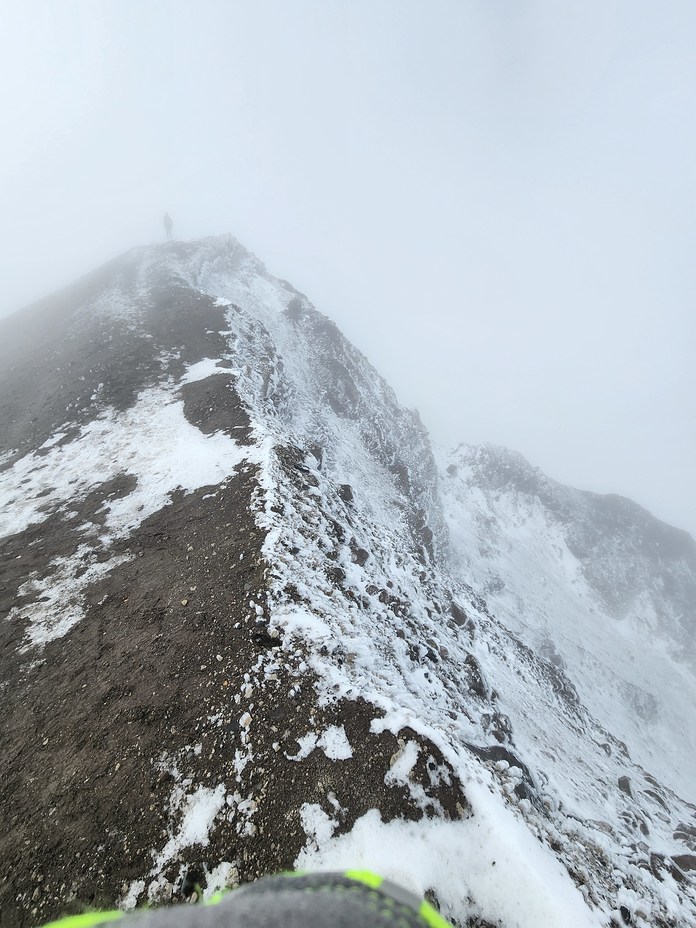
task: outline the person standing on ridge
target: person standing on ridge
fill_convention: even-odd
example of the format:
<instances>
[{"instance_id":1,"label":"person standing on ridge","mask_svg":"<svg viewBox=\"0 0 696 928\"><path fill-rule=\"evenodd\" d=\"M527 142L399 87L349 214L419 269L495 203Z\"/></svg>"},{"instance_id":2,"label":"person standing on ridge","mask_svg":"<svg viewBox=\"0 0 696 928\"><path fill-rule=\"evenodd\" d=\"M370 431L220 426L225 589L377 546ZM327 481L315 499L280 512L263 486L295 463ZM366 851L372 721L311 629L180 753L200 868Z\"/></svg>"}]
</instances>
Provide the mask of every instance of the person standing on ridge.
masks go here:
<instances>
[{"instance_id":1,"label":"person standing on ridge","mask_svg":"<svg viewBox=\"0 0 696 928\"><path fill-rule=\"evenodd\" d=\"M173 222L168 212L165 212L163 220L165 230L167 238L167 241L172 241L172 236Z\"/></svg>"}]
</instances>

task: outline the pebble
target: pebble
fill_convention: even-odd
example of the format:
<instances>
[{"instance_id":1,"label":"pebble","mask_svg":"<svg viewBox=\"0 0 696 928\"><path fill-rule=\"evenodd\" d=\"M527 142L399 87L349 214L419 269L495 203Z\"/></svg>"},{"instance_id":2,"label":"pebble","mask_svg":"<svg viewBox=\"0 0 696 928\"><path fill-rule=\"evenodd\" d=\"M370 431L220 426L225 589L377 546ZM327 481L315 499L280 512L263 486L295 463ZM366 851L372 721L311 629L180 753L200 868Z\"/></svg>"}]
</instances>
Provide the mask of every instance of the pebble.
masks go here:
<instances>
[{"instance_id":1,"label":"pebble","mask_svg":"<svg viewBox=\"0 0 696 928\"><path fill-rule=\"evenodd\" d=\"M222 662L223 658L221 654L216 654L216 659L218 662Z\"/></svg>"},{"instance_id":2,"label":"pebble","mask_svg":"<svg viewBox=\"0 0 696 928\"><path fill-rule=\"evenodd\" d=\"M183 606L187 606L188 604L188 599L185 598L181 600L181 605Z\"/></svg>"}]
</instances>

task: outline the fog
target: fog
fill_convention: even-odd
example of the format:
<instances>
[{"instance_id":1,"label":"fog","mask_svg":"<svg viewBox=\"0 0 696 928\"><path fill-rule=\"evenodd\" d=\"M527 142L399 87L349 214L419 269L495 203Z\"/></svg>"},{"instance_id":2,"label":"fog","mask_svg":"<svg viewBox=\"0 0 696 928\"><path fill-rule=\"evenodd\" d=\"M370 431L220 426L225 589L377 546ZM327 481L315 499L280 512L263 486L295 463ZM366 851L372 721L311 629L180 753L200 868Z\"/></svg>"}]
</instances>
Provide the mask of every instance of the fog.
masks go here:
<instances>
[{"instance_id":1,"label":"fog","mask_svg":"<svg viewBox=\"0 0 696 928\"><path fill-rule=\"evenodd\" d=\"M696 373L696 123L694 116L696 6L692 0L517 0L442 0L432 3L401 0L209 2L5 2L0 13L0 98L3 121L0 149L0 315L12 312L134 245L164 240L162 214L170 211L178 239L231 232L338 324L392 384L403 403L417 407L436 442L490 441L517 449L551 476L582 488L629 495L661 518L696 534Z\"/></svg>"}]
</instances>

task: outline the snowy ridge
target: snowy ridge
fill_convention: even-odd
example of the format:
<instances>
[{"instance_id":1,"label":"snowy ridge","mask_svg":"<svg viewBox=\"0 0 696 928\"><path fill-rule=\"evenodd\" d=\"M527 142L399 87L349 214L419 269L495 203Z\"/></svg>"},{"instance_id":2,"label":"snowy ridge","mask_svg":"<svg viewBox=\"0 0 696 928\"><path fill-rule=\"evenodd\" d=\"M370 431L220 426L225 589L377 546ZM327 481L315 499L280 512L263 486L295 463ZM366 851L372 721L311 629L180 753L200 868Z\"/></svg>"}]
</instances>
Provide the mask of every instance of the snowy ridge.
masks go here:
<instances>
[{"instance_id":1,"label":"snowy ridge","mask_svg":"<svg viewBox=\"0 0 696 928\"><path fill-rule=\"evenodd\" d=\"M375 726L390 726L396 734L407 724L435 743L465 782L482 777L477 764L472 767L468 744L486 742L491 734L508 739L495 725L513 718L514 741L536 759L535 774L545 808L567 808L570 815L550 824L545 815L532 827L551 844L561 847L587 887L597 880L588 850L600 861L607 852L614 854L623 825L605 822L607 789L623 797L616 784L627 769L615 739L570 699L542 751L535 750L539 726L559 715L556 696L533 656L493 627L460 585L459 598L471 617L487 624L489 639L480 644L449 618L448 602L456 581L431 567L423 571L423 553L410 549L413 535L401 517L392 468L385 466L382 439L392 421L398 430L404 416L387 387L385 414L378 415L384 387L369 368L362 378L339 383L352 402L326 401L325 382L317 371L316 332L325 324L300 297L268 278L253 264L233 279L208 265L191 279L207 293L232 303L228 318L235 351L256 358L240 388L251 409L256 432L269 441L280 436L303 452L288 466L271 459L266 480L266 556L275 569L272 617L287 632L314 643L311 665L324 681L323 700L362 695L387 713ZM409 433L402 430L397 446L417 451L406 481L397 482L397 489L413 486L437 505L434 521L442 538L435 476L418 426ZM614 862L628 878L585 893L589 903L610 907L642 877L640 853L620 851ZM493 680L503 710L483 711L473 701L462 711L462 666ZM673 852L672 832L690 812L674 795L675 813L665 819L658 801L652 811L662 854ZM665 895L659 879L648 878L659 902L646 918L679 911L679 893ZM465 896L453 900L450 880L443 873L433 886L452 917L460 917ZM357 558L335 525L357 530L353 537L364 554ZM371 416L357 420L351 414L369 389ZM331 825L323 825L327 849L312 859L332 862ZM478 908L478 915L514 923L512 912L494 913ZM258 321L271 336L258 348ZM533 822L536 809L523 797L523 809ZM619 757L608 764L606 751L609 741ZM352 477L349 504L340 494ZM477 890L459 876L469 895L478 898ZM515 651L520 655L513 673L507 668ZM389 860L379 856L378 864L389 872ZM520 904L511 891L509 903L516 911ZM504 838L505 829L493 839L493 848ZM579 856L573 848L579 841L584 849ZM419 883L414 869L409 881ZM304 313L311 323L302 327Z\"/></svg>"},{"instance_id":2,"label":"snowy ridge","mask_svg":"<svg viewBox=\"0 0 696 928\"><path fill-rule=\"evenodd\" d=\"M316 311L306 299L287 283L270 277L261 264L230 237L225 250L212 246L212 256L202 249L180 272L192 286L230 306L231 355L244 358L243 376L253 378L246 389L258 407L257 427L269 428L275 439L303 447L325 449L336 480L359 481L371 459L388 468L408 513L411 530L420 534L416 542L430 550L434 539L442 543L443 522L436 485L436 470L427 435L416 413L400 407L391 388L354 347L347 342L333 322ZM244 309L240 319L237 307Z\"/></svg>"},{"instance_id":3,"label":"snowy ridge","mask_svg":"<svg viewBox=\"0 0 696 928\"><path fill-rule=\"evenodd\" d=\"M97 862L106 843L132 861L109 899L124 906L189 897L194 876L214 888L287 866L368 866L437 899L444 915L460 926L610 925L673 926L696 923L696 809L688 803L688 778L663 761L658 752L692 750L688 732L639 740L654 697L680 720L677 692L691 693L690 622L678 607L638 611L628 596L613 604L626 626L660 631L660 694L601 656L622 654L606 618L607 588L614 576L629 590L627 562L615 557L610 575L578 526L573 498L528 473L512 495L493 464L485 481L482 455L434 458L426 432L359 352L287 282L276 279L231 236L133 251L90 277L86 289L63 298L65 341L50 348L55 390L32 384L18 365L9 401L0 480L3 553L17 589L3 631L24 661L11 685L32 699L64 681L75 654L85 657L105 702L108 731L119 722L130 746L94 752L94 777L99 815L119 783L118 810L133 805L132 782L151 782L151 804L127 821L137 839L114 823L92 848ZM8 806L23 793L22 763L15 757ZM647 569L644 597L654 604L660 580ZM677 576L685 602L690 595L688 564ZM50 732L44 742L73 744L62 728ZM32 702L34 719L51 715L50 704ZM522 466L512 457L495 466L508 475ZM84 898L97 880L97 863L85 878ZM44 406L45 416L30 418L26 406ZM613 690L597 684L610 668ZM615 718L609 709L621 698L625 709ZM26 726L20 699L12 715ZM76 806L65 803L69 831Z\"/></svg>"},{"instance_id":4,"label":"snowy ridge","mask_svg":"<svg viewBox=\"0 0 696 928\"><path fill-rule=\"evenodd\" d=\"M430 884L450 917L459 920L468 912L507 924L530 924L535 914L554 924L571 915L569 924L594 924L593 918L567 876L552 877L556 865L542 855L530 890L530 873L515 873L506 841L520 826L514 813L498 807L490 797L497 785L466 749L466 743L486 740L479 713L462 712L461 667L469 659L470 631L460 630L449 616L449 594L413 528L411 491L436 502L435 470L420 424L397 406L392 393L353 351L351 377L339 380L339 391L326 400L326 346L315 339L328 329L332 362L339 354L339 370L345 373L347 348L337 331L290 291L258 276L258 266L249 271L242 269L235 278L207 268L191 277L207 294L232 303L227 315L235 358L252 359L238 374L237 387L249 406L256 439L265 446L277 445L266 461L264 527L268 532L264 553L274 572L270 619L305 650L310 642L309 662L321 681L320 703L361 696L386 713L373 721L374 732L390 728L397 736L406 725L436 745L466 783L482 783L473 822L424 825L422 841L443 842L450 852L507 861L508 893L502 898L489 887L490 912L476 882L476 875L453 872L450 864L432 876ZM419 856L390 858L388 837L397 827L383 824L378 814L360 819L354 829L368 836L369 853L360 859L424 892L428 887L418 869ZM309 846L297 862L337 866L355 851L347 837L334 845L332 836L338 824L317 806L304 811ZM560 879L558 894L541 891L547 881ZM405 449L409 457L394 468L395 448ZM354 410L362 404L371 411L358 419ZM481 819L491 822L482 834ZM526 909L524 920L513 913Z\"/></svg>"}]
</instances>

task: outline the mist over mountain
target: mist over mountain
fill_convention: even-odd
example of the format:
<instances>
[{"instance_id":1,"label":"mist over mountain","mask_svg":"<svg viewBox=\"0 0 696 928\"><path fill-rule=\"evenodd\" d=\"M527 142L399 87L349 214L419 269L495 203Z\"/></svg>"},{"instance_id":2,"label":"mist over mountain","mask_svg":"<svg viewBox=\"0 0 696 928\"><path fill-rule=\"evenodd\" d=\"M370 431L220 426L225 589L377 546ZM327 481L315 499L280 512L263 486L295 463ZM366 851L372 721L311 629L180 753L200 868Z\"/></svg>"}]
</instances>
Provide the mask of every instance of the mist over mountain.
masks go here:
<instances>
[{"instance_id":1,"label":"mist over mountain","mask_svg":"<svg viewBox=\"0 0 696 928\"><path fill-rule=\"evenodd\" d=\"M486 446L434 451L417 414L400 406L391 388L330 321L287 281L276 279L232 236L133 249L61 292L0 322L0 684L4 706L0 730L0 858L5 862L0 925L25 926L96 905L131 907L185 899L286 868L369 866L431 897L455 925L680 925L696 923L696 747L693 730L696 660L696 550L693 540L621 497L601 497L556 484L514 453Z\"/></svg>"},{"instance_id":2,"label":"mist over mountain","mask_svg":"<svg viewBox=\"0 0 696 928\"><path fill-rule=\"evenodd\" d=\"M476 583L496 615L538 653L569 673L586 705L619 737L630 745L633 756L692 801L696 801L696 738L693 725L696 700L696 544L688 533L662 523L632 501L618 496L602 496L558 484L533 467L519 454L491 446L460 446L454 453L441 455L442 483L456 569Z\"/></svg>"}]
</instances>

